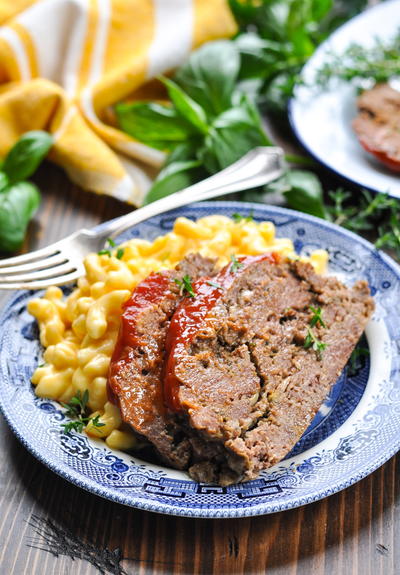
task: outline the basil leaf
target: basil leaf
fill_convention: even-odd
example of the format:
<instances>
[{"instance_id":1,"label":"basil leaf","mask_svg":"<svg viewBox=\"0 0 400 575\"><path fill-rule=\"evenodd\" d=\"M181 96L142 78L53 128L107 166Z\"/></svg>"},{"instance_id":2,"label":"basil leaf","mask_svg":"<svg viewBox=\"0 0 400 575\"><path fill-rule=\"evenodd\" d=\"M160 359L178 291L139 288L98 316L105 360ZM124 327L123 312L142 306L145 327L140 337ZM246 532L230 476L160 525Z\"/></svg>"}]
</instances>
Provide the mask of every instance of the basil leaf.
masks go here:
<instances>
[{"instance_id":1,"label":"basil leaf","mask_svg":"<svg viewBox=\"0 0 400 575\"><path fill-rule=\"evenodd\" d=\"M311 0L311 7L312 17L315 22L320 22L321 19L328 15L334 6L333 0ZM335 0L335 4L338 2Z\"/></svg>"},{"instance_id":2,"label":"basil leaf","mask_svg":"<svg viewBox=\"0 0 400 575\"><path fill-rule=\"evenodd\" d=\"M200 144L196 139L191 139L185 142L177 144L175 148L168 155L165 162L164 167L172 163L176 162L187 161L191 161L196 158L196 154Z\"/></svg>"},{"instance_id":3,"label":"basil leaf","mask_svg":"<svg viewBox=\"0 0 400 575\"><path fill-rule=\"evenodd\" d=\"M257 13L259 9L259 3L256 3L251 0L229 0L229 4L232 12L237 22L241 28L246 29L248 25L255 22L256 20Z\"/></svg>"},{"instance_id":4,"label":"basil leaf","mask_svg":"<svg viewBox=\"0 0 400 575\"><path fill-rule=\"evenodd\" d=\"M26 182L19 182L8 189L0 193L0 251L11 252L20 248L24 239L27 226L29 221L39 205L40 201L40 195L38 189L34 184Z\"/></svg>"},{"instance_id":5,"label":"basil leaf","mask_svg":"<svg viewBox=\"0 0 400 575\"><path fill-rule=\"evenodd\" d=\"M4 172L0 171L0 193L7 189L7 188L9 185L9 180L8 178Z\"/></svg>"},{"instance_id":6,"label":"basil leaf","mask_svg":"<svg viewBox=\"0 0 400 575\"><path fill-rule=\"evenodd\" d=\"M199 180L199 176L195 169L200 167L201 162L197 160L193 160L189 161L178 161L171 163L162 169L152 187L149 191L145 199L145 204L148 204L159 199L172 194L183 189Z\"/></svg>"},{"instance_id":7,"label":"basil leaf","mask_svg":"<svg viewBox=\"0 0 400 575\"><path fill-rule=\"evenodd\" d=\"M240 78L242 79L258 77L261 78L270 78L278 72L281 68L281 63L287 58L282 45L276 42L263 39L253 33L247 33L240 36L234 41L240 52L241 59Z\"/></svg>"},{"instance_id":8,"label":"basil leaf","mask_svg":"<svg viewBox=\"0 0 400 575\"><path fill-rule=\"evenodd\" d=\"M206 44L191 54L187 62L179 69L174 78L184 91L203 108L208 116L212 118L231 107L232 96L238 76L240 67L240 58L238 50L234 43L229 41L214 41Z\"/></svg>"},{"instance_id":9,"label":"basil leaf","mask_svg":"<svg viewBox=\"0 0 400 575\"><path fill-rule=\"evenodd\" d=\"M268 110L272 113L278 113L282 116L274 119L278 120L283 119L287 124L287 107L288 101L292 95L294 87L298 77L297 73L291 72L285 72L275 76L265 89L263 95L264 99L268 102Z\"/></svg>"},{"instance_id":10,"label":"basil leaf","mask_svg":"<svg viewBox=\"0 0 400 575\"><path fill-rule=\"evenodd\" d=\"M316 175L310 172L301 170L290 170L285 176L286 184L290 188L283 192L284 197L285 196L289 206L297 210L311 214L321 218L327 217L323 201L323 192L321 184Z\"/></svg>"},{"instance_id":11,"label":"basil leaf","mask_svg":"<svg viewBox=\"0 0 400 575\"><path fill-rule=\"evenodd\" d=\"M167 88L168 94L177 112L191 124L195 129L204 134L208 132L207 118L205 113L199 104L198 104L191 98L174 82L166 78L160 78Z\"/></svg>"},{"instance_id":12,"label":"basil leaf","mask_svg":"<svg viewBox=\"0 0 400 575\"><path fill-rule=\"evenodd\" d=\"M193 131L192 126L181 119L175 110L171 107L155 103L139 102L133 103L120 103L115 106L115 110L121 129L136 139L148 145L161 150L169 149L179 142L185 141Z\"/></svg>"},{"instance_id":13,"label":"basil leaf","mask_svg":"<svg viewBox=\"0 0 400 575\"><path fill-rule=\"evenodd\" d=\"M238 107L232 108L218 116L205 140L205 147L201 153L202 158L206 168L209 172L213 173L228 166L237 160L250 150L257 146L271 144L261 126L261 120L257 110L248 97L241 93L238 97Z\"/></svg>"},{"instance_id":14,"label":"basil leaf","mask_svg":"<svg viewBox=\"0 0 400 575\"><path fill-rule=\"evenodd\" d=\"M31 131L24 133L8 153L4 160L2 170L6 175L11 184L22 181L29 178L36 170L47 154L53 142L53 137L45 131Z\"/></svg>"}]
</instances>

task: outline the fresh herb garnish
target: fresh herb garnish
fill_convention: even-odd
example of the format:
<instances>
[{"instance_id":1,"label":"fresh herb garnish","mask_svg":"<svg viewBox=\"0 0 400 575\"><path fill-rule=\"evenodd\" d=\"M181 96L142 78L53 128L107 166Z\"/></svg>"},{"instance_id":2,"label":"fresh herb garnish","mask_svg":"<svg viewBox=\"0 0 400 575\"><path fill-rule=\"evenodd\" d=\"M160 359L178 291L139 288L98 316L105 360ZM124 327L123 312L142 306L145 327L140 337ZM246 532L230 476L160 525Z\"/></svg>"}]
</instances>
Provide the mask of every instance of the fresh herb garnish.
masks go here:
<instances>
[{"instance_id":1,"label":"fresh herb garnish","mask_svg":"<svg viewBox=\"0 0 400 575\"><path fill-rule=\"evenodd\" d=\"M304 212L314 215L321 218L327 218L328 214L323 199L323 189L320 180L314 173L303 170L291 169L281 177L270 184L264 187L262 192L256 191L245 192L241 194L241 198L246 201L252 201L269 203L271 194L280 195L285 199L289 207Z\"/></svg>"},{"instance_id":2,"label":"fresh herb garnish","mask_svg":"<svg viewBox=\"0 0 400 575\"><path fill-rule=\"evenodd\" d=\"M328 193L334 205L328 207L330 218L335 223L355 232L372 232L378 231L378 238L374 244L378 249L385 248L393 251L396 257L400 258L400 200L381 193L373 195L366 190L362 190L357 204L353 203L351 193L338 188L335 192Z\"/></svg>"},{"instance_id":3,"label":"fresh herb garnish","mask_svg":"<svg viewBox=\"0 0 400 575\"><path fill-rule=\"evenodd\" d=\"M231 266L231 270L229 270L233 273L237 273L239 269L243 267L244 265L242 262L241 263L233 253L230 257L232 263Z\"/></svg>"},{"instance_id":4,"label":"fresh herb garnish","mask_svg":"<svg viewBox=\"0 0 400 575\"><path fill-rule=\"evenodd\" d=\"M185 293L191 297L195 297L195 292L192 285L190 276L188 275L184 275L186 276L183 276L182 280L176 278L174 281L178 286L180 289L180 294L182 295Z\"/></svg>"},{"instance_id":5,"label":"fresh herb garnish","mask_svg":"<svg viewBox=\"0 0 400 575\"><path fill-rule=\"evenodd\" d=\"M89 398L89 391L86 389L82 395L79 389L76 394L72 397L68 403L61 402L61 404L67 411L64 413L69 417L79 417L84 416L86 411L87 405Z\"/></svg>"},{"instance_id":6,"label":"fresh herb garnish","mask_svg":"<svg viewBox=\"0 0 400 575\"><path fill-rule=\"evenodd\" d=\"M395 36L387 40L376 39L374 44L370 47L363 46L353 43L342 54L330 54L324 64L317 72L315 79L315 84L321 88L325 88L335 79L340 79L349 82L361 83L370 80L377 83L383 83L400 74L400 61L399 57L400 47L400 31Z\"/></svg>"},{"instance_id":7,"label":"fresh herb garnish","mask_svg":"<svg viewBox=\"0 0 400 575\"><path fill-rule=\"evenodd\" d=\"M66 416L74 419L75 420L61 425L65 433L72 431L82 432L83 430L89 423L97 429L106 425L99 421L99 414L92 418L88 417L87 412L87 406L89 399L89 391L86 389L82 395L79 389L76 394L72 397L68 403L60 403L66 409L65 414Z\"/></svg>"},{"instance_id":8,"label":"fresh herb garnish","mask_svg":"<svg viewBox=\"0 0 400 575\"><path fill-rule=\"evenodd\" d=\"M9 151L1 167L0 176L0 251L11 252L20 248L24 239L28 223L40 204L40 194L36 185L25 180L31 177L47 154L53 142L53 137L48 133L41 131L32 131L24 134Z\"/></svg>"},{"instance_id":9,"label":"fresh herb garnish","mask_svg":"<svg viewBox=\"0 0 400 575\"><path fill-rule=\"evenodd\" d=\"M112 238L107 238L105 248L99 251L97 255L108 255L109 258L113 255L112 250L112 248L116 248L118 246ZM121 259L123 257L124 253L124 248L118 248L117 252L116 252L115 256L117 259Z\"/></svg>"},{"instance_id":10,"label":"fresh herb garnish","mask_svg":"<svg viewBox=\"0 0 400 575\"><path fill-rule=\"evenodd\" d=\"M86 424L82 419L78 419L80 420L72 421L64 424L60 424L63 429L64 433L68 433L72 431L75 431L81 433L86 425Z\"/></svg>"},{"instance_id":11,"label":"fresh herb garnish","mask_svg":"<svg viewBox=\"0 0 400 575\"><path fill-rule=\"evenodd\" d=\"M314 327L318 324L323 327L324 327L325 329L326 325L322 317L322 311L321 307L316 308L312 306L309 306L310 311L314 314L311 318L310 323L310 327Z\"/></svg>"},{"instance_id":12,"label":"fresh herb garnish","mask_svg":"<svg viewBox=\"0 0 400 575\"><path fill-rule=\"evenodd\" d=\"M248 222L254 221L254 219L252 213L252 211L249 216L244 216L239 213L233 213L231 216L235 223L239 223L243 221Z\"/></svg>"},{"instance_id":13,"label":"fresh herb garnish","mask_svg":"<svg viewBox=\"0 0 400 575\"><path fill-rule=\"evenodd\" d=\"M322 2L315 0L305 3L300 0L279 0L254 2L254 0L230 0L231 8L240 27L240 33L234 41L217 41L207 43L192 53L186 63L177 70L173 80L161 79L165 85L170 99L170 104L147 102L121 103L116 105L115 110L120 127L134 138L148 145L169 153L166 162L145 199L146 204L182 189L230 165L255 146L273 144L264 129L257 105L265 103L270 111L278 107L286 112L286 103L291 96L301 68L317 46L335 27L361 7L363 0L357 0L357 8L352 2L332 4L330 0ZM293 174L289 170L279 181L263 189L268 194L275 191L281 192L290 207L321 217L326 217L321 184L315 174L297 169ZM301 157L287 156L287 162L309 166L312 159ZM263 201L258 190L252 200Z\"/></svg>"},{"instance_id":14,"label":"fresh herb garnish","mask_svg":"<svg viewBox=\"0 0 400 575\"><path fill-rule=\"evenodd\" d=\"M118 259L122 259L122 258L124 254L124 250L125 252L124 248L119 248L116 253L116 258Z\"/></svg>"},{"instance_id":15,"label":"fresh herb garnish","mask_svg":"<svg viewBox=\"0 0 400 575\"><path fill-rule=\"evenodd\" d=\"M105 423L100 422L100 416L98 413L95 417L91 418L88 419L88 423L90 423L96 430L106 425L105 424Z\"/></svg>"},{"instance_id":16,"label":"fresh herb garnish","mask_svg":"<svg viewBox=\"0 0 400 575\"><path fill-rule=\"evenodd\" d=\"M318 357L320 360L322 356L322 352L326 349L327 345L327 344L321 341L316 337L311 328L307 327L307 335L304 341L304 349L308 349L312 347L314 351L316 351Z\"/></svg>"},{"instance_id":17,"label":"fresh herb garnish","mask_svg":"<svg viewBox=\"0 0 400 575\"><path fill-rule=\"evenodd\" d=\"M223 290L223 287L219 284L216 282L210 280L209 279L206 283L211 286L216 288L220 290Z\"/></svg>"}]
</instances>

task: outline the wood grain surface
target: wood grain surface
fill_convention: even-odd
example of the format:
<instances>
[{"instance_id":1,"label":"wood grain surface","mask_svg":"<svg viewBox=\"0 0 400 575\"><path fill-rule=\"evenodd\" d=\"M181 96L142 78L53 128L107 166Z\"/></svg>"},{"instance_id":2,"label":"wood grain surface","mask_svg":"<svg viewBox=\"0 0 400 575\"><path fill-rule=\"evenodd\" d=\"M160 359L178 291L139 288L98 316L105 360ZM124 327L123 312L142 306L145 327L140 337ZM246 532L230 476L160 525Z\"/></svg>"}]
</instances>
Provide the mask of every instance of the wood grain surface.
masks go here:
<instances>
[{"instance_id":1,"label":"wood grain surface","mask_svg":"<svg viewBox=\"0 0 400 575\"><path fill-rule=\"evenodd\" d=\"M132 574L259 574L264 573L280 575L396 575L400 573L400 488L399 458L394 457L374 473L350 488L316 503L288 511L260 517L230 520L197 520L171 517L140 511L107 501L85 492L60 478L30 455L13 435L1 416L0 448L2 460L0 471L0 575L90 575L98 573ZM37 180L43 192L43 204L30 229L24 250L30 250L50 243L83 226L89 227L126 212L129 208L115 201L79 190L56 168L46 165L39 172ZM8 296L0 292L0 309Z\"/></svg>"}]
</instances>

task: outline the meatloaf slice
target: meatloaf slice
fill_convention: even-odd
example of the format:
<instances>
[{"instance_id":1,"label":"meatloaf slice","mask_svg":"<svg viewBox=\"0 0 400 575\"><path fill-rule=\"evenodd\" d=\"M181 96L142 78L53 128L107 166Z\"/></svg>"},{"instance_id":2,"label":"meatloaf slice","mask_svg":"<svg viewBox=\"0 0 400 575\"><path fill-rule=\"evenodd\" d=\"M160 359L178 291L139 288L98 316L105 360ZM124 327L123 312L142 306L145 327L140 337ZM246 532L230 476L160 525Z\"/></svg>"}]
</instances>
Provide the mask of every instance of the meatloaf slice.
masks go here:
<instances>
[{"instance_id":1,"label":"meatloaf slice","mask_svg":"<svg viewBox=\"0 0 400 575\"><path fill-rule=\"evenodd\" d=\"M243 258L221 271L212 282L220 295L200 318L195 327L190 310L196 308L196 299L202 308L202 300L208 282L200 280L195 284L196 298L182 302L174 315L167 341L169 353L166 396L169 406L185 419L193 451L190 473L195 480L223 484L255 478L260 471L280 461L292 448L306 429L342 370L363 331L374 306L366 283L362 280L349 289L335 278L318 276L309 264L292 261L279 263L260 257ZM195 436L214 446L213 459L203 457L201 450L196 448ZM177 319L181 325L176 329Z\"/></svg>"},{"instance_id":2,"label":"meatloaf slice","mask_svg":"<svg viewBox=\"0 0 400 575\"><path fill-rule=\"evenodd\" d=\"M395 171L400 171L400 92L392 88L387 84L377 84L373 89L364 91L359 98L357 102L359 113L353 122L353 128L360 142L363 147L391 169Z\"/></svg>"},{"instance_id":3,"label":"meatloaf slice","mask_svg":"<svg viewBox=\"0 0 400 575\"><path fill-rule=\"evenodd\" d=\"M190 452L187 441L178 437L179 429L176 423L169 418L163 405L161 375L164 356L165 339L170 319L178 303L182 298L179 287L174 280L180 280L186 275L195 278L214 275L215 261L193 253L185 258L175 269L152 274L137 286L124 306L118 340L111 362L108 380L108 390L110 399L120 407L123 421L130 425L135 432L152 443L163 461L177 468L187 468Z\"/></svg>"}]
</instances>

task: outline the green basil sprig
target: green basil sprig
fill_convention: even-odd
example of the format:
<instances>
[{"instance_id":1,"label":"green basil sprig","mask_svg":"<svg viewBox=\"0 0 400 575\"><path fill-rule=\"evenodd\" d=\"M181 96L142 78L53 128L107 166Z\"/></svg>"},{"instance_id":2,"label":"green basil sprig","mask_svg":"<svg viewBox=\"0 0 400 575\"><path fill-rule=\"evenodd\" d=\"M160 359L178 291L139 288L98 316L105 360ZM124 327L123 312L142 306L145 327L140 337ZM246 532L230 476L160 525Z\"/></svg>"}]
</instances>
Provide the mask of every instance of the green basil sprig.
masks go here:
<instances>
[{"instance_id":1,"label":"green basil sprig","mask_svg":"<svg viewBox=\"0 0 400 575\"><path fill-rule=\"evenodd\" d=\"M146 198L147 203L166 196L230 165L255 146L271 144L263 129L258 110L251 98L236 87L240 66L240 54L235 44L229 41L217 41L205 45L191 55L186 64L178 70L173 80L161 78L166 87L170 101L169 105L141 102L116 105L116 112L120 127L133 137L149 145L171 153Z\"/></svg>"},{"instance_id":2,"label":"green basil sprig","mask_svg":"<svg viewBox=\"0 0 400 575\"><path fill-rule=\"evenodd\" d=\"M133 137L151 146L169 152L166 162L144 201L149 203L178 191L230 165L256 146L267 146L272 144L265 132L256 104L250 94L244 91L239 83L239 74L241 67L240 53L236 43L228 41L217 41L206 44L191 55L187 62L177 72L172 80L161 78L166 87L171 103L167 105L144 102L116 105L116 112L120 127ZM289 172L275 184L266 188L264 192L279 191L284 194L288 203L291 207L323 217L324 211L321 185L313 174L302 171Z\"/></svg>"},{"instance_id":3,"label":"green basil sprig","mask_svg":"<svg viewBox=\"0 0 400 575\"><path fill-rule=\"evenodd\" d=\"M52 136L42 131L32 131L24 134L9 151L2 164L0 174L0 252L11 252L19 249L23 242L28 224L40 203L40 194L38 189L33 183L24 181L34 173L47 154L53 142Z\"/></svg>"}]
</instances>

